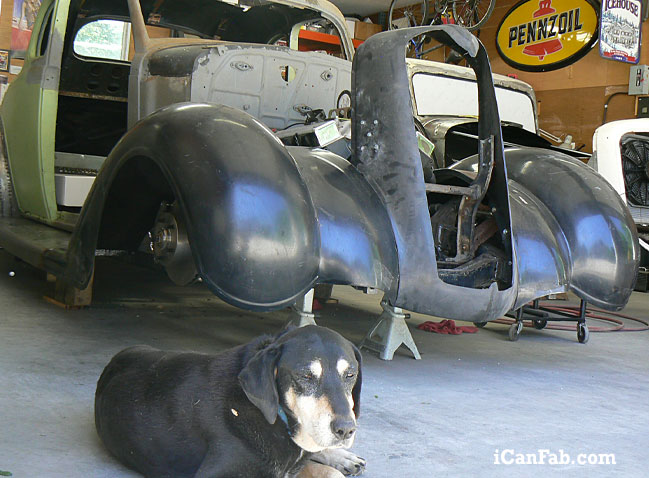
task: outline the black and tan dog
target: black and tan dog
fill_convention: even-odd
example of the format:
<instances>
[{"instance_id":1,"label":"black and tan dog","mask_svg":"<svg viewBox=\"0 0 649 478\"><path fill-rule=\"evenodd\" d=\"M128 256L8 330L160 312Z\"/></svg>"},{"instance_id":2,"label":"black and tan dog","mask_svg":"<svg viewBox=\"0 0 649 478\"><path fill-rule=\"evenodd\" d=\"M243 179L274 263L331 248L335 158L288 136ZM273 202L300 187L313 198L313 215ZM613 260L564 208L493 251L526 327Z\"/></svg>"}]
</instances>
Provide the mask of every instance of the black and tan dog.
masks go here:
<instances>
[{"instance_id":1,"label":"black and tan dog","mask_svg":"<svg viewBox=\"0 0 649 478\"><path fill-rule=\"evenodd\" d=\"M275 337L263 337L216 355L161 351L145 346L132 347L117 354L106 367L98 382L95 403L95 420L98 433L107 448L123 463L150 478L280 478L341 477L345 474L359 475L364 469L364 461L346 450L353 443L360 404L361 378L361 356L354 345L335 332L318 326L308 326L283 332Z\"/></svg>"}]
</instances>

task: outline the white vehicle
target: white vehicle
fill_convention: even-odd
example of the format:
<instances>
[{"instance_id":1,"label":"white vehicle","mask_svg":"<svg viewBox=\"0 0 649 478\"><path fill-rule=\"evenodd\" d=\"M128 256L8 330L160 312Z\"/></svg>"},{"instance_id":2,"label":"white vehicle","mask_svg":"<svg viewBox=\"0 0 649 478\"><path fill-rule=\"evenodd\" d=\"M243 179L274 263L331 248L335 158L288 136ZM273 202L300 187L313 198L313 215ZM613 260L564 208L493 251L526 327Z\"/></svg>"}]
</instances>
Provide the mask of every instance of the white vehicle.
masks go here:
<instances>
[{"instance_id":1,"label":"white vehicle","mask_svg":"<svg viewBox=\"0 0 649 478\"><path fill-rule=\"evenodd\" d=\"M641 268L649 266L649 119L640 119L621 120L605 124L597 129L593 137L593 158L589 164L608 180L629 208L638 229L640 245L642 249Z\"/></svg>"}]
</instances>

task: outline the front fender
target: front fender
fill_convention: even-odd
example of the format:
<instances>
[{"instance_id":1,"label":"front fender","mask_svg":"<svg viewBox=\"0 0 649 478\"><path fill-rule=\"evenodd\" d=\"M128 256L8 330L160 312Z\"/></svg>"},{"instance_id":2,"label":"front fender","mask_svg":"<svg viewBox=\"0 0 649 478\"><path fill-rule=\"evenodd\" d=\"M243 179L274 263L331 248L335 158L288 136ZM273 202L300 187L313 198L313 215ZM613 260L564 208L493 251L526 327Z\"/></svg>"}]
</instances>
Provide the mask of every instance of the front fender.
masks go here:
<instances>
[{"instance_id":1,"label":"front fender","mask_svg":"<svg viewBox=\"0 0 649 478\"><path fill-rule=\"evenodd\" d=\"M128 163L142 157L150 159L160 169L183 213L196 267L203 280L214 293L231 304L249 309L269 310L286 306L311 287L318 277L320 238L313 204L294 160L282 144L269 130L250 115L230 107L188 103L170 106L151 115L134 126L109 155L89 194L70 243L65 279L81 288L87 285L92 274L95 250L104 207L116 177Z\"/></svg>"},{"instance_id":2,"label":"front fender","mask_svg":"<svg viewBox=\"0 0 649 478\"><path fill-rule=\"evenodd\" d=\"M571 266L570 289L581 298L597 306L612 310L619 310L625 306L634 287L639 261L639 252L637 231L629 210L609 183L594 170L578 160L560 153L536 148L514 148L507 151L507 165L510 178L522 184L546 205L560 225L570 250Z\"/></svg>"},{"instance_id":3,"label":"front fender","mask_svg":"<svg viewBox=\"0 0 649 478\"><path fill-rule=\"evenodd\" d=\"M559 152L536 148L517 147L505 150L508 176L511 182L512 228L515 238L520 280L517 307L528 301L565 288L572 290L576 295L594 305L610 310L619 310L625 306L634 287L640 255L636 228L628 209L614 188L597 172L580 161ZM474 156L455 164L453 169L477 170L477 160ZM554 265L556 270L550 271L547 265ZM524 242L530 247L521 247Z\"/></svg>"}]
</instances>

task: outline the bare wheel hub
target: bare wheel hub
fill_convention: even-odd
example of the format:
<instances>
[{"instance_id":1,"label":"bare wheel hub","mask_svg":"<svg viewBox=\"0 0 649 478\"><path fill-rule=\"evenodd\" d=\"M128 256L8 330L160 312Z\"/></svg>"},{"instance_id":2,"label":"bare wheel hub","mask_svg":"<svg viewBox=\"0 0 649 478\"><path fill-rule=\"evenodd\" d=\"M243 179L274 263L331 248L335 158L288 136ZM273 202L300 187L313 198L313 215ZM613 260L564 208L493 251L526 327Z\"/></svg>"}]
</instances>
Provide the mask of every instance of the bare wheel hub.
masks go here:
<instances>
[{"instance_id":1,"label":"bare wheel hub","mask_svg":"<svg viewBox=\"0 0 649 478\"><path fill-rule=\"evenodd\" d=\"M172 281L179 285L185 285L190 283L198 276L191 253L191 249L182 217L177 203L169 204L163 202L156 218L151 234L151 247L156 261L165 267L166 272Z\"/></svg>"},{"instance_id":2,"label":"bare wheel hub","mask_svg":"<svg viewBox=\"0 0 649 478\"><path fill-rule=\"evenodd\" d=\"M161 223L156 225L158 228L154 230L153 239L153 250L157 260L162 263L167 259L173 256L177 245L177 226L175 222L175 218L171 215L165 214L164 219L170 219L174 222L165 226Z\"/></svg>"}]
</instances>

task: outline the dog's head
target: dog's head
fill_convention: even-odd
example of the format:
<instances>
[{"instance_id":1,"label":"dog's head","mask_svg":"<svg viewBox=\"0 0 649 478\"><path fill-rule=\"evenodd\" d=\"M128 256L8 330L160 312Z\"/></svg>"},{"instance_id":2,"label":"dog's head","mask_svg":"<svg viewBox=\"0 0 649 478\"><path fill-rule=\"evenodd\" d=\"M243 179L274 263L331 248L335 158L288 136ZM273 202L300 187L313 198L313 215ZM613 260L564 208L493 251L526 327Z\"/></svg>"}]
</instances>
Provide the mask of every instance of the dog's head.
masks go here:
<instances>
[{"instance_id":1,"label":"dog's head","mask_svg":"<svg viewBox=\"0 0 649 478\"><path fill-rule=\"evenodd\" d=\"M334 331L318 326L307 326L287 331L251 358L239 375L240 384L250 401L259 408L269 423L274 424L278 415L286 422L292 440L303 449L310 452L316 452L329 448L350 448L353 442L356 428L356 420L360 414L361 370L361 355L353 344Z\"/></svg>"}]
</instances>

